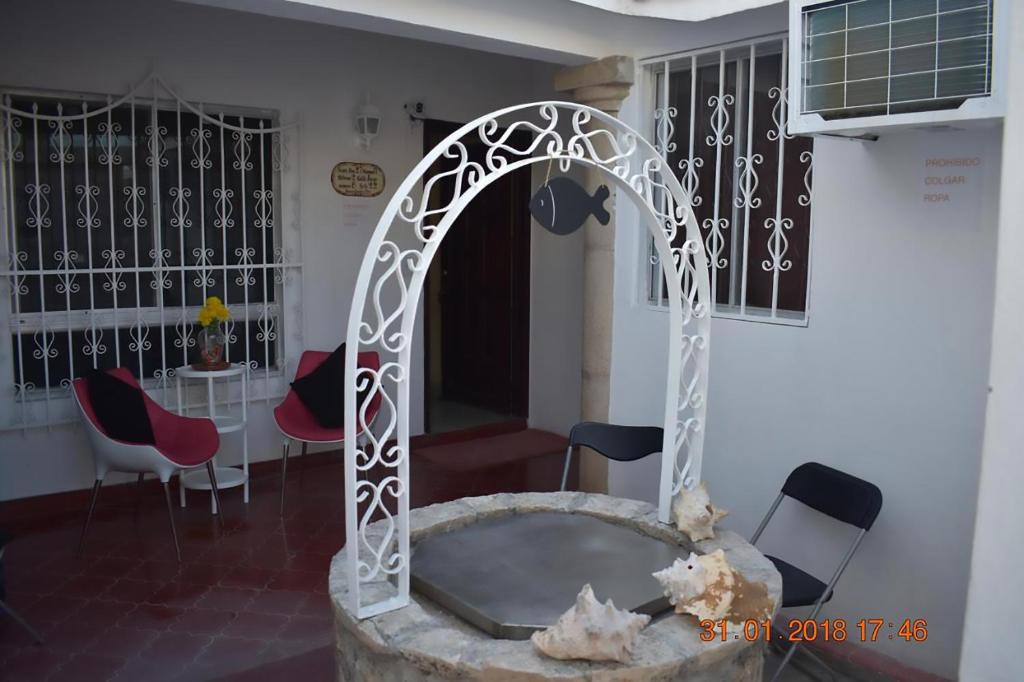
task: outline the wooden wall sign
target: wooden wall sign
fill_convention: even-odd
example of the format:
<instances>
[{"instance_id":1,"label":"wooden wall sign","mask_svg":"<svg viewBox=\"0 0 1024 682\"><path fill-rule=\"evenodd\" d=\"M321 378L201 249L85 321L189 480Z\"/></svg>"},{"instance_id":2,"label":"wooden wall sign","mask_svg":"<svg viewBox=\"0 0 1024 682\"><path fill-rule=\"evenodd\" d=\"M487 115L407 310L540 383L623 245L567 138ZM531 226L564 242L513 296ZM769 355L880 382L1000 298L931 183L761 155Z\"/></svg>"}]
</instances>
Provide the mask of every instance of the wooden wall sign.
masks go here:
<instances>
[{"instance_id":1,"label":"wooden wall sign","mask_svg":"<svg viewBox=\"0 0 1024 682\"><path fill-rule=\"evenodd\" d=\"M374 197L380 195L385 187L385 176L383 171L377 164L354 162L340 162L333 167L331 174L331 183L334 190L341 195L359 197Z\"/></svg>"}]
</instances>

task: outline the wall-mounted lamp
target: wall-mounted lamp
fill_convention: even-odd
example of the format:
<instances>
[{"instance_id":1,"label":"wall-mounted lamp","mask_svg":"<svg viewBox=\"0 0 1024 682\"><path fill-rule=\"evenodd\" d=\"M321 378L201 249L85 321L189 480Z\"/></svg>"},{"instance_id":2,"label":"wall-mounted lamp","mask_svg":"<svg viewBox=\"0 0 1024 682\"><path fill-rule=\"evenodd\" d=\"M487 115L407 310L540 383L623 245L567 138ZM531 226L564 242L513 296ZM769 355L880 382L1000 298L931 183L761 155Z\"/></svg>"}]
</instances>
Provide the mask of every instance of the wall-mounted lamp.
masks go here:
<instances>
[{"instance_id":1,"label":"wall-mounted lamp","mask_svg":"<svg viewBox=\"0 0 1024 682\"><path fill-rule=\"evenodd\" d=\"M379 135L381 123L381 115L380 110L369 102L368 96L366 103L359 107L356 114L355 126L359 139L359 146L363 149L368 149L373 139Z\"/></svg>"}]
</instances>

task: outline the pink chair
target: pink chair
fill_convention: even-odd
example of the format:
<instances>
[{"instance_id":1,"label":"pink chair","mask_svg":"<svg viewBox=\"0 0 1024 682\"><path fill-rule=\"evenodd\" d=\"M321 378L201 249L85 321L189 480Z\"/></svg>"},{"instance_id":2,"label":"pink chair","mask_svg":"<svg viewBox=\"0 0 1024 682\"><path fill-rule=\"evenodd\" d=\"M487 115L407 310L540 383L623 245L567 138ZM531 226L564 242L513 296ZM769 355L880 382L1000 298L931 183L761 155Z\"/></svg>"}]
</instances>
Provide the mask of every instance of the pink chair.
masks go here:
<instances>
[{"instance_id":1,"label":"pink chair","mask_svg":"<svg viewBox=\"0 0 1024 682\"><path fill-rule=\"evenodd\" d=\"M143 392L143 397L155 440L154 445L124 442L109 437L98 422L91 403L86 380L81 378L73 381L73 394L81 414L94 456L96 479L78 547L81 552L95 507L102 482L109 471L138 473L138 483L142 482L145 472L158 475L163 486L176 553L179 561L181 557L168 484L171 477L180 470L206 466L211 482L217 509L221 509L215 471L211 462L219 447L219 437L215 425L210 419L182 417L164 409ZM135 387L140 386L129 370L122 368L109 369L110 374Z\"/></svg>"},{"instance_id":2,"label":"pink chair","mask_svg":"<svg viewBox=\"0 0 1024 682\"><path fill-rule=\"evenodd\" d=\"M339 444L344 442L344 428L324 428L316 419L293 390L289 390L282 403L274 409L274 417L280 431L285 437L283 446L280 514L284 512L286 472L291 443L296 440L302 443L302 455L306 454L308 444ZM330 356L331 352L307 350L302 353L296 373L296 379L302 378L314 370ZM380 364L378 353L370 351L358 353L357 366L379 370ZM382 398L378 391L372 398L366 412L366 423L371 425L379 410ZM361 426L357 431L357 438L363 435Z\"/></svg>"}]
</instances>

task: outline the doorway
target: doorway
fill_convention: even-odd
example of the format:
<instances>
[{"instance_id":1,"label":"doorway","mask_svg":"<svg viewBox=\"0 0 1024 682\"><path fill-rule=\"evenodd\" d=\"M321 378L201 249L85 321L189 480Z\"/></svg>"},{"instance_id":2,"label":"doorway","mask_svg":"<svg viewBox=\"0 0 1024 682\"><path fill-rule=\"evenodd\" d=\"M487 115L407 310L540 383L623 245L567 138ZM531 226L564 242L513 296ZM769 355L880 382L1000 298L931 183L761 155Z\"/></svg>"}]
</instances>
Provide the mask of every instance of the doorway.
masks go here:
<instances>
[{"instance_id":1,"label":"doorway","mask_svg":"<svg viewBox=\"0 0 1024 682\"><path fill-rule=\"evenodd\" d=\"M496 180L471 201L451 227L431 265L426 278L424 297L425 343L425 432L440 433L526 418L528 410L529 358L530 199L531 173L529 165ZM460 124L428 119L424 123L424 155L458 128ZM446 178L436 184L428 199L431 209L447 205L454 194L454 179ZM470 160L483 164L487 145L468 136L463 138ZM459 160L440 157L427 176L454 169ZM523 132L523 138L512 137L511 143L518 147L529 146L529 133Z\"/></svg>"}]
</instances>

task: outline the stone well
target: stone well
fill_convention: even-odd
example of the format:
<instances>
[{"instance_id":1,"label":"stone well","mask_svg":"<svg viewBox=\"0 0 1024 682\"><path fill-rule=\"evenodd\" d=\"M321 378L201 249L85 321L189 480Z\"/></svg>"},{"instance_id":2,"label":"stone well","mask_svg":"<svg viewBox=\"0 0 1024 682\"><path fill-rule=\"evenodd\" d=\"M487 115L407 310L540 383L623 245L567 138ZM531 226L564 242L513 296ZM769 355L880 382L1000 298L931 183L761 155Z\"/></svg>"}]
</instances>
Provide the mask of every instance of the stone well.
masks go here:
<instances>
[{"instance_id":1,"label":"stone well","mask_svg":"<svg viewBox=\"0 0 1024 682\"><path fill-rule=\"evenodd\" d=\"M627 664L555 660L538 653L530 641L495 639L413 591L408 607L362 620L355 619L349 607L345 548L332 561L329 580L336 627L338 679L350 682L414 682L446 680L529 681L539 680L640 682L669 680L718 681L760 681L765 641L747 642L737 627L738 640L701 642L695 618L668 613L654 619L638 638L632 661ZM723 549L730 564L750 581L765 581L769 594L777 605L781 595L781 578L770 561L737 534L719 530L714 539L694 543L673 528L658 522L656 508L646 503L586 492L506 494L464 499L411 510L411 540L414 545L420 539L488 519L532 512L557 512L590 515L702 553Z\"/></svg>"}]
</instances>

